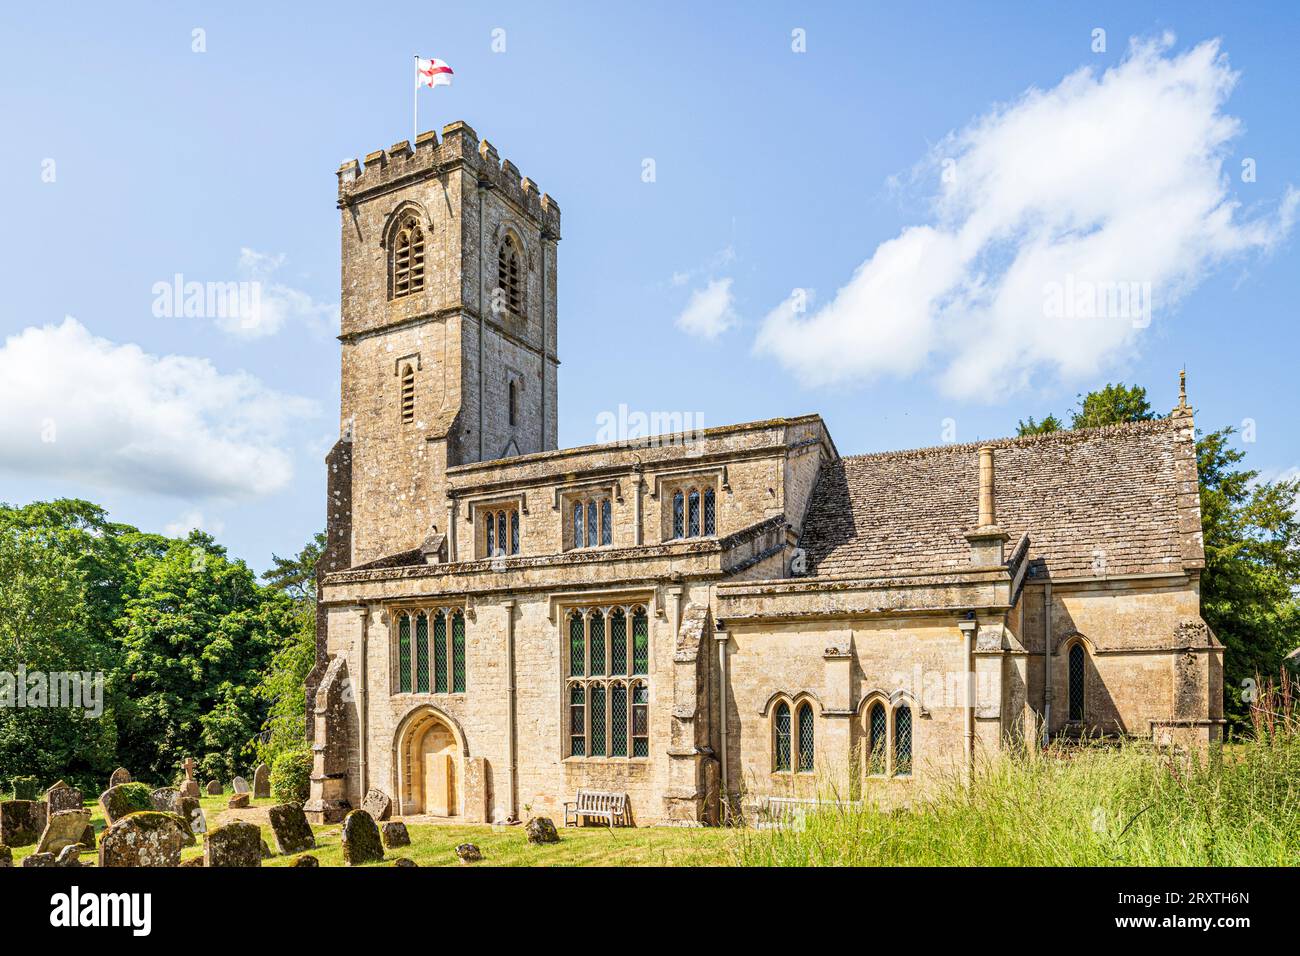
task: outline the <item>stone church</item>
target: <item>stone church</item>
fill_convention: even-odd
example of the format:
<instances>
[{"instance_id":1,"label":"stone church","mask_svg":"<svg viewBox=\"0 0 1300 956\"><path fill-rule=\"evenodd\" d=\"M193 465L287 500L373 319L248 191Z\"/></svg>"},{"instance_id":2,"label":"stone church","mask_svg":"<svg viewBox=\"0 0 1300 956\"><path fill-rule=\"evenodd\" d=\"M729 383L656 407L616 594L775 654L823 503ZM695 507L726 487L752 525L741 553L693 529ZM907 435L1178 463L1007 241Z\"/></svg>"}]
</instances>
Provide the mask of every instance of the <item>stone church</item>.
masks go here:
<instances>
[{"instance_id":1,"label":"stone church","mask_svg":"<svg viewBox=\"0 0 1300 956\"><path fill-rule=\"evenodd\" d=\"M558 204L462 121L344 164L337 173L342 246L341 437L328 456L328 548L320 566L316 665L307 684L314 762L309 815L332 822L376 789L391 797L395 812L494 822L561 813L580 788L626 794L632 823L710 824L775 797L898 801L948 780L962 780L995 752L1083 734L1127 735L1177 747L1204 745L1220 737L1223 648L1199 616L1199 577L1203 568L1193 418L1184 393L1168 418L1128 425L914 450L842 456L819 415L804 415L558 450Z\"/></svg>"}]
</instances>

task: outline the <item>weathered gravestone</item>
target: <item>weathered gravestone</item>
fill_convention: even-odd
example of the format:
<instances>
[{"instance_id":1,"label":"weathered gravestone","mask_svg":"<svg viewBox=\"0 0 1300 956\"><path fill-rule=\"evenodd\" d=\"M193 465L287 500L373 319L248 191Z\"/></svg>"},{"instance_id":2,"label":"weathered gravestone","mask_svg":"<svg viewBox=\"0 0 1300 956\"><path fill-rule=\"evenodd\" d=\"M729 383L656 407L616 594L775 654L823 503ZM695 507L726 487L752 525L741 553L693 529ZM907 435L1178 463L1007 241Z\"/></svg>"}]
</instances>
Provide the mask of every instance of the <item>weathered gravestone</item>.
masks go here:
<instances>
[{"instance_id":1,"label":"weathered gravestone","mask_svg":"<svg viewBox=\"0 0 1300 956\"><path fill-rule=\"evenodd\" d=\"M379 830L372 816L365 810L349 811L343 822L341 843L344 858L347 865L359 865L364 863L382 861L384 853Z\"/></svg>"},{"instance_id":2,"label":"weathered gravestone","mask_svg":"<svg viewBox=\"0 0 1300 956\"><path fill-rule=\"evenodd\" d=\"M319 862L316 857L309 855L304 855L295 859L290 865L292 867L319 867Z\"/></svg>"},{"instance_id":3,"label":"weathered gravestone","mask_svg":"<svg viewBox=\"0 0 1300 956\"><path fill-rule=\"evenodd\" d=\"M221 795L223 791L221 783L214 779L209 781L206 787L207 794L211 796Z\"/></svg>"},{"instance_id":4,"label":"weathered gravestone","mask_svg":"<svg viewBox=\"0 0 1300 956\"><path fill-rule=\"evenodd\" d=\"M206 832L206 819L198 798L182 796L181 801L181 810L180 814L187 822L192 833L197 836Z\"/></svg>"},{"instance_id":5,"label":"weathered gravestone","mask_svg":"<svg viewBox=\"0 0 1300 956\"><path fill-rule=\"evenodd\" d=\"M105 830L100 841L98 861L100 867L174 867L179 866L181 850L186 841L175 816L150 810L133 813L117 821Z\"/></svg>"},{"instance_id":6,"label":"weathered gravestone","mask_svg":"<svg viewBox=\"0 0 1300 956\"><path fill-rule=\"evenodd\" d=\"M526 828L527 843L536 844L550 844L559 842L559 835L552 820L544 817L538 817L528 821Z\"/></svg>"},{"instance_id":7,"label":"weathered gravestone","mask_svg":"<svg viewBox=\"0 0 1300 956\"><path fill-rule=\"evenodd\" d=\"M245 821L236 821L211 829L205 839L203 860L205 867L260 867L262 859L262 843L259 826Z\"/></svg>"},{"instance_id":8,"label":"weathered gravestone","mask_svg":"<svg viewBox=\"0 0 1300 956\"><path fill-rule=\"evenodd\" d=\"M270 780L270 767L266 764L262 763L254 771L252 787L254 799L267 799L271 797Z\"/></svg>"},{"instance_id":9,"label":"weathered gravestone","mask_svg":"<svg viewBox=\"0 0 1300 956\"><path fill-rule=\"evenodd\" d=\"M31 867L41 867L52 868L58 866L56 854L47 852L36 852L31 854L23 860L22 867L26 868Z\"/></svg>"},{"instance_id":10,"label":"weathered gravestone","mask_svg":"<svg viewBox=\"0 0 1300 956\"><path fill-rule=\"evenodd\" d=\"M57 853L66 847L79 844L90 821L89 811L79 809L59 811L50 814L37 846L36 852Z\"/></svg>"},{"instance_id":11,"label":"weathered gravestone","mask_svg":"<svg viewBox=\"0 0 1300 956\"><path fill-rule=\"evenodd\" d=\"M111 824L115 823L132 813L148 811L154 811L152 792L145 784L129 782L109 788L100 796L99 801L106 823Z\"/></svg>"},{"instance_id":12,"label":"weathered gravestone","mask_svg":"<svg viewBox=\"0 0 1300 956\"><path fill-rule=\"evenodd\" d=\"M394 861L393 866L398 867L418 867L418 864L414 860L404 857L399 857Z\"/></svg>"},{"instance_id":13,"label":"weathered gravestone","mask_svg":"<svg viewBox=\"0 0 1300 956\"><path fill-rule=\"evenodd\" d=\"M388 819L391 813L392 802L388 795L382 790L376 788L368 791L362 803L361 809L365 810L374 821L383 821Z\"/></svg>"},{"instance_id":14,"label":"weathered gravestone","mask_svg":"<svg viewBox=\"0 0 1300 956\"><path fill-rule=\"evenodd\" d=\"M151 798L152 808L159 812L166 812L178 814L182 814L180 789L170 787L165 787L151 791Z\"/></svg>"},{"instance_id":15,"label":"weathered gravestone","mask_svg":"<svg viewBox=\"0 0 1300 956\"><path fill-rule=\"evenodd\" d=\"M193 772L195 765L193 758L187 757L183 764L186 776L179 789L183 797L189 797L198 798L200 795L199 783L193 779Z\"/></svg>"},{"instance_id":16,"label":"weathered gravestone","mask_svg":"<svg viewBox=\"0 0 1300 956\"><path fill-rule=\"evenodd\" d=\"M80 862L81 846L77 844L73 844L63 848L57 855L56 864L61 867L77 867L82 865Z\"/></svg>"},{"instance_id":17,"label":"weathered gravestone","mask_svg":"<svg viewBox=\"0 0 1300 956\"><path fill-rule=\"evenodd\" d=\"M109 782L109 788L123 784L132 782L132 778L129 772L124 768L120 767L111 774Z\"/></svg>"},{"instance_id":18,"label":"weathered gravestone","mask_svg":"<svg viewBox=\"0 0 1300 956\"><path fill-rule=\"evenodd\" d=\"M6 845L0 844L0 868L12 868L12 849Z\"/></svg>"},{"instance_id":19,"label":"weathered gravestone","mask_svg":"<svg viewBox=\"0 0 1300 956\"><path fill-rule=\"evenodd\" d=\"M47 814L47 805L44 801L21 800L0 801L0 843L10 847L20 847L36 843L45 827Z\"/></svg>"},{"instance_id":20,"label":"weathered gravestone","mask_svg":"<svg viewBox=\"0 0 1300 956\"><path fill-rule=\"evenodd\" d=\"M315 838L301 805L295 804L280 804L270 808L268 815L277 851L282 855L291 855L315 848Z\"/></svg>"},{"instance_id":21,"label":"weathered gravestone","mask_svg":"<svg viewBox=\"0 0 1300 956\"><path fill-rule=\"evenodd\" d=\"M32 801L37 801L41 799L41 794L38 777L30 776L19 776L12 779L12 792L15 800Z\"/></svg>"},{"instance_id":22,"label":"weathered gravestone","mask_svg":"<svg viewBox=\"0 0 1300 956\"><path fill-rule=\"evenodd\" d=\"M483 857L480 849L477 845L470 843L465 843L455 846L455 852L461 863L471 863L481 861Z\"/></svg>"},{"instance_id":23,"label":"weathered gravestone","mask_svg":"<svg viewBox=\"0 0 1300 956\"><path fill-rule=\"evenodd\" d=\"M250 805L248 792L232 794L228 802L228 809L247 809Z\"/></svg>"},{"instance_id":24,"label":"weathered gravestone","mask_svg":"<svg viewBox=\"0 0 1300 956\"><path fill-rule=\"evenodd\" d=\"M384 822L381 830L384 846L390 849L409 846L411 842L405 822L397 821Z\"/></svg>"},{"instance_id":25,"label":"weathered gravestone","mask_svg":"<svg viewBox=\"0 0 1300 956\"><path fill-rule=\"evenodd\" d=\"M247 794L252 791L246 779L241 776L235 776L232 782L233 791L237 794Z\"/></svg>"},{"instance_id":26,"label":"weathered gravestone","mask_svg":"<svg viewBox=\"0 0 1300 956\"><path fill-rule=\"evenodd\" d=\"M45 797L51 814L66 810L80 810L83 805L83 796L79 789L67 785L64 781L60 780L47 791Z\"/></svg>"}]
</instances>

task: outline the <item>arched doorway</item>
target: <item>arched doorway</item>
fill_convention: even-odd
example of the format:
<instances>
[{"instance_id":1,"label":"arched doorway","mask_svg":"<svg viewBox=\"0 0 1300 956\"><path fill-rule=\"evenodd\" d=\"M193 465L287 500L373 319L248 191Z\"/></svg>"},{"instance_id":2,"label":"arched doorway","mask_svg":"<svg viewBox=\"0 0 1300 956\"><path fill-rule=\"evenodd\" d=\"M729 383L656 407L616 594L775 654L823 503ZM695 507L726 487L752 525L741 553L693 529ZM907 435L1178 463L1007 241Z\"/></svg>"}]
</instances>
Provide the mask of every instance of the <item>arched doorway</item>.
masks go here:
<instances>
[{"instance_id":1,"label":"arched doorway","mask_svg":"<svg viewBox=\"0 0 1300 956\"><path fill-rule=\"evenodd\" d=\"M399 747L400 771L399 789L403 814L426 814L450 817L459 816L462 794L463 746L451 721L433 709L425 709L411 716L406 723Z\"/></svg>"}]
</instances>

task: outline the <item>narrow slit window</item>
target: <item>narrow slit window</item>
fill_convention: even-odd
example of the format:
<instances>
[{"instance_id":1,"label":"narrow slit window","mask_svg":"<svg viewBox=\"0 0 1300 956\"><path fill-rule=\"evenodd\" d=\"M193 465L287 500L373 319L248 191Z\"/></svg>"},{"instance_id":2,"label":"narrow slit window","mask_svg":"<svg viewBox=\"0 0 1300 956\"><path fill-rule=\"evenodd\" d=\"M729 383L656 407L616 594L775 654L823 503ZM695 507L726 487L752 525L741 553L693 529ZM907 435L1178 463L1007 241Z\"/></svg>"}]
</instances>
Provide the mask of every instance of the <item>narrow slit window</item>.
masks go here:
<instances>
[{"instance_id":1,"label":"narrow slit window","mask_svg":"<svg viewBox=\"0 0 1300 956\"><path fill-rule=\"evenodd\" d=\"M1085 652L1083 646L1076 642L1070 649L1068 657L1068 720L1073 721L1082 721L1084 717L1085 665Z\"/></svg>"},{"instance_id":2,"label":"narrow slit window","mask_svg":"<svg viewBox=\"0 0 1300 956\"><path fill-rule=\"evenodd\" d=\"M515 382L511 381L508 388L508 420L511 427L517 426L517 386Z\"/></svg>"},{"instance_id":3,"label":"narrow slit window","mask_svg":"<svg viewBox=\"0 0 1300 956\"><path fill-rule=\"evenodd\" d=\"M400 398L400 410L402 423L413 423L415 416L415 375L413 365L404 365L401 377Z\"/></svg>"}]
</instances>

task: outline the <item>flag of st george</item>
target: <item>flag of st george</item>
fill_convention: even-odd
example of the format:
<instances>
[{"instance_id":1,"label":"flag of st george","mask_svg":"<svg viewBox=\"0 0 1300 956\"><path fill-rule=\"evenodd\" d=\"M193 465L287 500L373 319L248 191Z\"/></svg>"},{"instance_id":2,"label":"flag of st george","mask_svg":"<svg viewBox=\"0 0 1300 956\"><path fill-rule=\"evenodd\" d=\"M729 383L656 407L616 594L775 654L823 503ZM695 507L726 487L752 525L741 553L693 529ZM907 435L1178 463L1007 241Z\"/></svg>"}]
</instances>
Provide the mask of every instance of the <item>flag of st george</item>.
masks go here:
<instances>
[{"instance_id":1,"label":"flag of st george","mask_svg":"<svg viewBox=\"0 0 1300 956\"><path fill-rule=\"evenodd\" d=\"M433 87L445 85L451 85L454 73L450 66L444 61L435 58L427 59L417 57L417 86Z\"/></svg>"}]
</instances>

